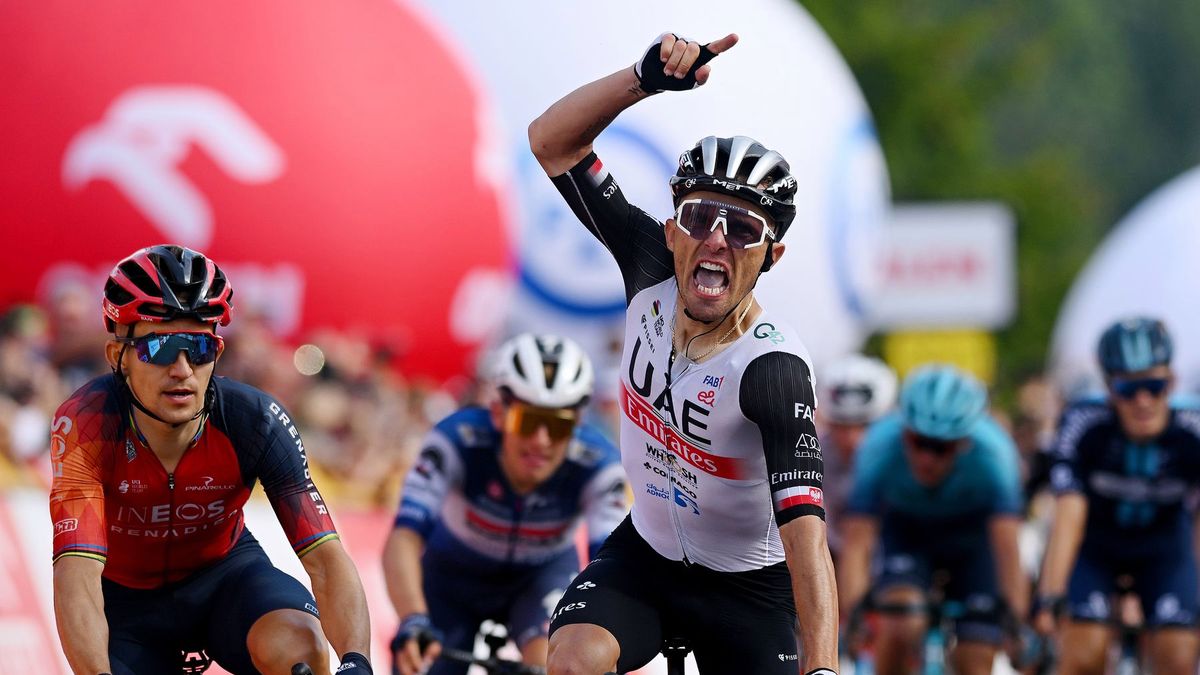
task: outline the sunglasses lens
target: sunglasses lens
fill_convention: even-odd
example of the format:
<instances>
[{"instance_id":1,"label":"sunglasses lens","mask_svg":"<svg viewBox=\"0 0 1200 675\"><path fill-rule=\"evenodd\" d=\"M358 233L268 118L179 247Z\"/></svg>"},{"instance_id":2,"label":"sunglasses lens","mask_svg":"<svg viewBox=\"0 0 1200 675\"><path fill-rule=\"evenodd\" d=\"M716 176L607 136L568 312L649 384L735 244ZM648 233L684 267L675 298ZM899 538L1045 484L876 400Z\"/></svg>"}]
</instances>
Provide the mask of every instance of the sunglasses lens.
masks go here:
<instances>
[{"instance_id":1,"label":"sunglasses lens","mask_svg":"<svg viewBox=\"0 0 1200 675\"><path fill-rule=\"evenodd\" d=\"M1113 391L1120 397L1126 399L1134 399L1139 391L1144 390L1153 397L1161 396L1166 390L1169 384L1168 380L1164 378L1148 378L1144 379L1114 379L1112 385Z\"/></svg>"},{"instance_id":2,"label":"sunglasses lens","mask_svg":"<svg viewBox=\"0 0 1200 675\"><path fill-rule=\"evenodd\" d=\"M914 446L919 450L941 457L954 453L958 446L958 442L954 440L946 440L919 435L914 435Z\"/></svg>"},{"instance_id":3,"label":"sunglasses lens","mask_svg":"<svg viewBox=\"0 0 1200 675\"><path fill-rule=\"evenodd\" d=\"M765 220L751 212L724 204L702 200L688 200L680 205L676 222L694 238L703 242L717 227L721 228L727 244L732 248L743 249L762 244L765 239L767 228Z\"/></svg>"},{"instance_id":4,"label":"sunglasses lens","mask_svg":"<svg viewBox=\"0 0 1200 675\"><path fill-rule=\"evenodd\" d=\"M529 407L518 404L512 404L509 410L509 430L525 437L533 436L544 426L551 441L560 441L570 437L574 431L577 420L575 412L571 410L546 409Z\"/></svg>"},{"instance_id":5,"label":"sunglasses lens","mask_svg":"<svg viewBox=\"0 0 1200 675\"><path fill-rule=\"evenodd\" d=\"M188 359L192 365L203 365L215 361L219 350L219 339L214 335L206 333L151 333L136 339L134 343L139 360L156 365L170 365L176 361L181 351L186 351Z\"/></svg>"}]
</instances>

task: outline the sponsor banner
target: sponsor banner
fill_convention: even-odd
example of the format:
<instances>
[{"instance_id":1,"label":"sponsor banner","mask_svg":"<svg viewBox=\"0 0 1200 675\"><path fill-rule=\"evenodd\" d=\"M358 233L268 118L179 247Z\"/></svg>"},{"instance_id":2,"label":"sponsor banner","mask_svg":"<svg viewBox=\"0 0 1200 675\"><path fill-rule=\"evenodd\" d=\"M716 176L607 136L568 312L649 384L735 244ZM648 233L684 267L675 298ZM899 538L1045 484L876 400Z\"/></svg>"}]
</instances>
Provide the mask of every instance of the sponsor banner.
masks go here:
<instances>
[{"instance_id":1,"label":"sponsor banner","mask_svg":"<svg viewBox=\"0 0 1200 675\"><path fill-rule=\"evenodd\" d=\"M883 352L885 360L902 378L913 369L931 362L949 363L964 369L990 385L995 381L997 359L995 337L990 333L977 330L903 331L884 335Z\"/></svg>"},{"instance_id":2,"label":"sponsor banner","mask_svg":"<svg viewBox=\"0 0 1200 675\"><path fill-rule=\"evenodd\" d=\"M1001 328L1011 320L1016 308L1016 247L1014 215L1005 205L991 202L896 204L887 230L880 265L882 283L870 306L873 323L880 327L972 327Z\"/></svg>"},{"instance_id":3,"label":"sponsor banner","mask_svg":"<svg viewBox=\"0 0 1200 675\"><path fill-rule=\"evenodd\" d=\"M252 320L263 321L278 334L297 339L325 326L356 331L386 348L407 372L443 378L460 373L472 363L470 352L502 322L512 277L508 248L506 165L483 92L438 27L403 1L372 0L348 3L212 0L202 3L114 0L85 13L67 0L0 4L0 22L8 29L0 47L0 82L7 102L0 162L0 230L11 234L0 253L0 305L82 292L95 299L115 261L143 246L172 242L206 251L225 269L235 290L234 330ZM100 327L99 300L93 324Z\"/></svg>"},{"instance_id":4,"label":"sponsor banner","mask_svg":"<svg viewBox=\"0 0 1200 675\"><path fill-rule=\"evenodd\" d=\"M684 461L706 473L723 478L736 480L745 476L745 468L740 458L719 456L698 447L687 440L675 429L665 422L651 405L622 383L621 403L624 414L641 429Z\"/></svg>"}]
</instances>

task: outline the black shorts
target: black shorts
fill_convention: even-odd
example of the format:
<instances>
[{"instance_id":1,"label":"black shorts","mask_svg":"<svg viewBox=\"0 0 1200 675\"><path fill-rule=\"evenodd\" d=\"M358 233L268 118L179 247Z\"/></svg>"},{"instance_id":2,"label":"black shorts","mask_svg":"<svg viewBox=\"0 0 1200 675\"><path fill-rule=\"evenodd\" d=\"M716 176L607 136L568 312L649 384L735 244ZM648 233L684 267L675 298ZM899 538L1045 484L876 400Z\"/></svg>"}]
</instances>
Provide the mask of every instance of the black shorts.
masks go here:
<instances>
[{"instance_id":1,"label":"black shorts","mask_svg":"<svg viewBox=\"0 0 1200 675\"><path fill-rule=\"evenodd\" d=\"M318 616L313 597L299 581L274 566L253 536L246 530L225 558L179 582L156 589L132 589L104 579L102 583L106 616L109 626L109 649L113 675L141 675L149 673L180 673L181 651L204 651L226 670L236 675L257 673L250 658L246 642L251 626L262 616L277 609L296 609Z\"/></svg>"},{"instance_id":2,"label":"black shorts","mask_svg":"<svg viewBox=\"0 0 1200 675\"><path fill-rule=\"evenodd\" d=\"M697 565L668 560L654 551L636 531L628 517L612 533L596 557L571 584L553 614L550 632L569 624L595 624L608 630L621 646L617 669L623 673L645 666L660 650L664 637L683 637L692 649L700 671L706 675L781 674L795 675L798 670L796 615L788 569L784 563L746 572L719 572Z\"/></svg>"}]
</instances>

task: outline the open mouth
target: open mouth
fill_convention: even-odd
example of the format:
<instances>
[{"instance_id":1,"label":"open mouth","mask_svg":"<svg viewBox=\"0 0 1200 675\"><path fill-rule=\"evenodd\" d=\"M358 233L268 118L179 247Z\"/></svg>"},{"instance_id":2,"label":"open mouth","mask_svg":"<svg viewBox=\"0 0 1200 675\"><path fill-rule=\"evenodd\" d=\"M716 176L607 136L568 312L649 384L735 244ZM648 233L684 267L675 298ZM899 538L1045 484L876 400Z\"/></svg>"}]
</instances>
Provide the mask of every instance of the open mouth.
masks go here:
<instances>
[{"instance_id":1,"label":"open mouth","mask_svg":"<svg viewBox=\"0 0 1200 675\"><path fill-rule=\"evenodd\" d=\"M696 291L701 295L709 297L718 297L727 290L729 285L729 275L728 270L723 264L707 261L700 261L693 272L693 285Z\"/></svg>"},{"instance_id":2,"label":"open mouth","mask_svg":"<svg viewBox=\"0 0 1200 675\"><path fill-rule=\"evenodd\" d=\"M194 394L191 390L183 389L172 389L164 392L164 396L169 400L175 403L180 404L189 403L194 398Z\"/></svg>"},{"instance_id":3,"label":"open mouth","mask_svg":"<svg viewBox=\"0 0 1200 675\"><path fill-rule=\"evenodd\" d=\"M529 469L537 470L543 468L550 462L550 458L536 453L524 453L521 458L525 466Z\"/></svg>"}]
</instances>

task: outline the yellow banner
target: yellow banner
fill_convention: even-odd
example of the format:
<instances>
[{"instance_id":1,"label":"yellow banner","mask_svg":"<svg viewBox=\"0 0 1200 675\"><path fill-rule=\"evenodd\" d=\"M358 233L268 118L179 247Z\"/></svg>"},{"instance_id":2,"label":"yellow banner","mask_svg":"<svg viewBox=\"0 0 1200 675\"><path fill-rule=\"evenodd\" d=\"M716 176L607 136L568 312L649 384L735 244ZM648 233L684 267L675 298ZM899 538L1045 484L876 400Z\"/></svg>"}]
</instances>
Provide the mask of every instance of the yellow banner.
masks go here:
<instances>
[{"instance_id":1,"label":"yellow banner","mask_svg":"<svg viewBox=\"0 0 1200 675\"><path fill-rule=\"evenodd\" d=\"M989 385L994 382L996 367L996 349L994 336L988 332L980 330L946 330L942 331L914 331L890 333L884 337L883 348L884 358L902 378L911 370L929 362L951 363L971 373Z\"/></svg>"}]
</instances>

